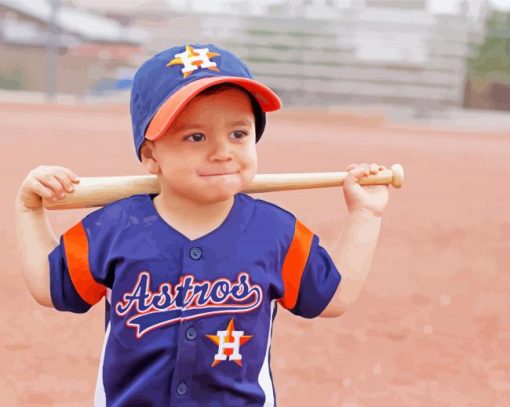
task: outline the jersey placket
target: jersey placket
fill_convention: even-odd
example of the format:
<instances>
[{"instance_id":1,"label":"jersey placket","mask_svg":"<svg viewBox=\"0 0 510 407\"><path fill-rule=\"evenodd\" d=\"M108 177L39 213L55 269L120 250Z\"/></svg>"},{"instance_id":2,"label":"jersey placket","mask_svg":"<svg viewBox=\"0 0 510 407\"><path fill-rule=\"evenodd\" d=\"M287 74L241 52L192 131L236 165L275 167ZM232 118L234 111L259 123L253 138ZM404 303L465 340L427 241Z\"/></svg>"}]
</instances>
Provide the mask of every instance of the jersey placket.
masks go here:
<instances>
[{"instance_id":1,"label":"jersey placket","mask_svg":"<svg viewBox=\"0 0 510 407\"><path fill-rule=\"evenodd\" d=\"M189 320L181 320L178 329L178 340L174 374L171 385L172 397L172 406L182 405L182 402L189 397L193 380L192 376L194 370L197 352L197 342L199 334L195 319ZM205 266L205 262L203 258L203 248L191 242L183 246L182 267L182 274L201 275ZM185 312L181 311L181 317L186 316ZM182 304L185 300L182 298L180 302Z\"/></svg>"}]
</instances>

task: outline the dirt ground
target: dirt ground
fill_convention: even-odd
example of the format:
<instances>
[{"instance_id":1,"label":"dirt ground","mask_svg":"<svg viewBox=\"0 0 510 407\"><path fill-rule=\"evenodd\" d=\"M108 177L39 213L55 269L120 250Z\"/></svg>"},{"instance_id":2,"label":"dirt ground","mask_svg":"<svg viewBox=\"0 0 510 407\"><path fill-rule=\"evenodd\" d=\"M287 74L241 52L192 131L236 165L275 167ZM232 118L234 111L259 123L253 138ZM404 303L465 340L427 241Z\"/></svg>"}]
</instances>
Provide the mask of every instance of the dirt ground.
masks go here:
<instances>
[{"instance_id":1,"label":"dirt ground","mask_svg":"<svg viewBox=\"0 0 510 407\"><path fill-rule=\"evenodd\" d=\"M510 176L510 132L488 132L400 125L376 116L297 114L286 112L270 115L267 130L258 146L259 173L343 171L350 163L374 161L386 165L401 163L407 171L403 190L392 189L371 273L358 301L342 318L305 320L279 308L274 330L271 358L279 406L340 406L344 407L419 406L508 406L510 393L510 195L506 190ZM14 234L14 196L22 180L33 167L41 164L69 166L80 176L104 176L145 174L134 153L127 106L63 106L2 103L0 107L0 140L3 198L0 202L3 283L0 287L2 334L0 338L0 398L2 406L91 406L104 331L103 301L84 315L62 313L39 306L27 292L16 257ZM320 189L253 194L290 210L328 244L347 212L340 187ZM60 235L91 209L48 212L56 234Z\"/></svg>"}]
</instances>

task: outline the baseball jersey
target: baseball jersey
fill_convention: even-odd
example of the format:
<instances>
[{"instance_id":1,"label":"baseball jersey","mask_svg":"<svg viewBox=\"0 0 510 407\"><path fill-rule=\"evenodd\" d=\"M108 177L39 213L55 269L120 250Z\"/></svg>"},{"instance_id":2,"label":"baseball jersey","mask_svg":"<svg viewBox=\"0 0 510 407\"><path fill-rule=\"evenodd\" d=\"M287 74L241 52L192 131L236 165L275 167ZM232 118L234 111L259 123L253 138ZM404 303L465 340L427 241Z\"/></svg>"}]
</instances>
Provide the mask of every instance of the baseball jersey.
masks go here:
<instances>
[{"instance_id":1,"label":"baseball jersey","mask_svg":"<svg viewBox=\"0 0 510 407\"><path fill-rule=\"evenodd\" d=\"M238 192L229 214L219 227L192 241L162 219L153 204L154 194L141 194L117 201L90 213L61 236L59 245L49 254L51 297L56 310L83 313L106 297L105 334L96 385L95 406L102 406L276 406L276 400L270 365L271 336L278 303L296 315L306 318L316 317L325 309L339 285L341 275L317 236L288 211L269 202Z\"/></svg>"}]
</instances>

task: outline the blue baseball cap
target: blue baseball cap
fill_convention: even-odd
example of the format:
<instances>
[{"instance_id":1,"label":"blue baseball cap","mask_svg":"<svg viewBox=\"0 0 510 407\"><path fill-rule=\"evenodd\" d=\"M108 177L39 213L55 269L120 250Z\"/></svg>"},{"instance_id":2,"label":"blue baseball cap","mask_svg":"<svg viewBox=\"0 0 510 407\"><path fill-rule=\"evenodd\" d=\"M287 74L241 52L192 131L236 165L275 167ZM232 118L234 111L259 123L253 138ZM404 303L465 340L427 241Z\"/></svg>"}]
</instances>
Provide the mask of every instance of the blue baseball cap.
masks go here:
<instances>
[{"instance_id":1,"label":"blue baseball cap","mask_svg":"<svg viewBox=\"0 0 510 407\"><path fill-rule=\"evenodd\" d=\"M256 118L257 126L256 143L261 137L265 124L265 113L280 109L281 103L280 98L268 87L254 80L247 66L237 57L233 53L212 44L189 44L171 48L157 54L143 63L135 74L131 94L130 109L135 146L137 157L141 161L140 149L145 139L156 140L163 136L188 101L205 89L221 83L231 83L242 88L257 102L260 108Z\"/></svg>"}]
</instances>

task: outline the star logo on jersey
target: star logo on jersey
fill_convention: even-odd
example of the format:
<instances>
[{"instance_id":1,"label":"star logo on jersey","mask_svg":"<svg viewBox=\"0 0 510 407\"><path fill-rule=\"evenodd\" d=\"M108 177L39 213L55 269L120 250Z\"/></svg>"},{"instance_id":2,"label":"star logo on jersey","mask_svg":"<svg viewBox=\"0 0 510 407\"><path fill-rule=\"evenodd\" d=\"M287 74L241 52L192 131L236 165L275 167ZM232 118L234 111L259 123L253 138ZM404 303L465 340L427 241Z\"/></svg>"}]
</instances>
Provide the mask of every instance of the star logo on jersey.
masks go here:
<instances>
[{"instance_id":1,"label":"star logo on jersey","mask_svg":"<svg viewBox=\"0 0 510 407\"><path fill-rule=\"evenodd\" d=\"M214 356L214 360L211 366L213 367L225 360L234 361L238 366L242 367L242 356L240 353L240 346L252 339L253 335L244 335L244 331L235 331L234 320L232 317L227 327L226 331L217 331L217 335L206 335L208 339L209 339L218 346L218 353Z\"/></svg>"},{"instance_id":2,"label":"star logo on jersey","mask_svg":"<svg viewBox=\"0 0 510 407\"><path fill-rule=\"evenodd\" d=\"M208 48L194 48L190 45L186 45L186 51L176 54L172 60L167 64L167 68L174 65L185 65L181 71L183 74L183 78L186 78L199 68L206 68L218 72L219 70L216 63L209 59L221 55L217 53L211 52L210 53Z\"/></svg>"}]
</instances>

